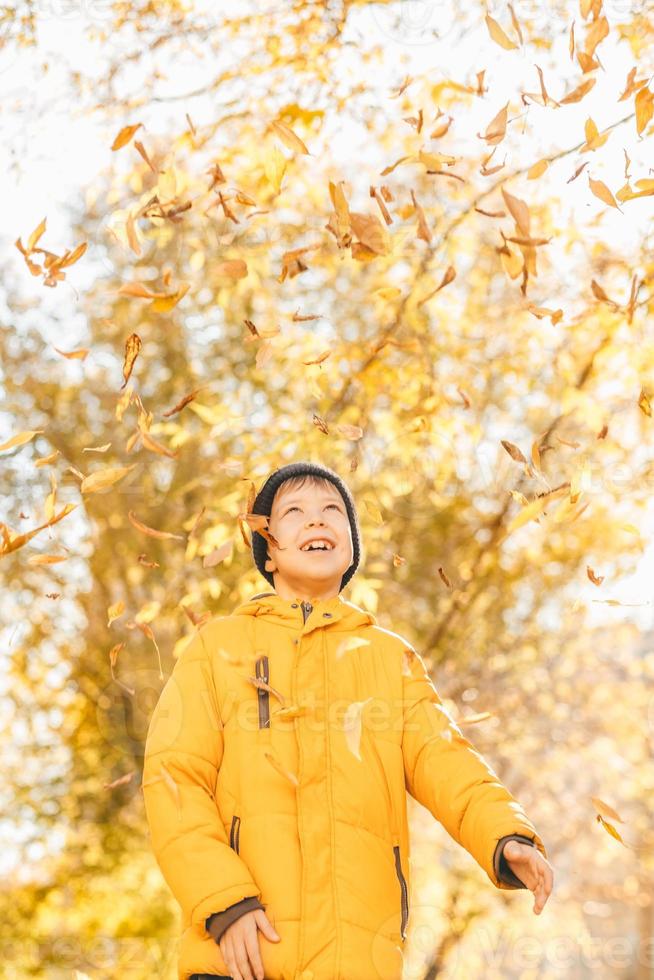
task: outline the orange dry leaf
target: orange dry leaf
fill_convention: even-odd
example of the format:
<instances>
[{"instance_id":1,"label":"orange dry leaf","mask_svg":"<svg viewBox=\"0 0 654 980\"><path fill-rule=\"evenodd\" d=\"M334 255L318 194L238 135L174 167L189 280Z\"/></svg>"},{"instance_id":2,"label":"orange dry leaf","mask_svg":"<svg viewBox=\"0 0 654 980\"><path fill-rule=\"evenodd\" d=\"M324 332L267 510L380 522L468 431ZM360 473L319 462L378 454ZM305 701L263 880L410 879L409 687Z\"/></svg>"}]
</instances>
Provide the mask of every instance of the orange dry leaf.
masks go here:
<instances>
[{"instance_id":1,"label":"orange dry leaf","mask_svg":"<svg viewBox=\"0 0 654 980\"><path fill-rule=\"evenodd\" d=\"M132 333L127 339L125 343L125 353L123 367L123 373L124 381L120 389L125 387L131 375L135 361L141 349L142 345L141 340L137 333Z\"/></svg>"},{"instance_id":2,"label":"orange dry leaf","mask_svg":"<svg viewBox=\"0 0 654 980\"><path fill-rule=\"evenodd\" d=\"M16 534L5 524L0 521L0 555L7 554L17 550L30 540L43 529L51 526L65 517L69 513L77 507L77 504L69 503L64 506L61 512L50 519L46 522L29 531L22 534Z\"/></svg>"},{"instance_id":3,"label":"orange dry leaf","mask_svg":"<svg viewBox=\"0 0 654 980\"><path fill-rule=\"evenodd\" d=\"M147 430L141 428L140 433L144 447L157 454L166 456L169 458L175 458L179 455L178 451L175 451L168 448L154 439Z\"/></svg>"},{"instance_id":4,"label":"orange dry leaf","mask_svg":"<svg viewBox=\"0 0 654 980\"><path fill-rule=\"evenodd\" d=\"M115 138L111 147L112 152L121 148L130 142L134 134L143 124L139 122L139 124L124 126L119 132Z\"/></svg>"},{"instance_id":5,"label":"orange dry leaf","mask_svg":"<svg viewBox=\"0 0 654 980\"><path fill-rule=\"evenodd\" d=\"M235 279L240 279L248 276L248 270L246 262L240 258L233 260L227 260L216 265L213 270L215 275Z\"/></svg>"},{"instance_id":6,"label":"orange dry leaf","mask_svg":"<svg viewBox=\"0 0 654 980\"><path fill-rule=\"evenodd\" d=\"M159 539L171 539L184 540L184 536L170 532L160 531L152 528L144 524L136 518L134 513L131 509L128 513L128 518L134 527L146 535L152 537Z\"/></svg>"},{"instance_id":7,"label":"orange dry leaf","mask_svg":"<svg viewBox=\"0 0 654 980\"><path fill-rule=\"evenodd\" d=\"M477 133L478 137L484 140L491 145L495 145L501 142L504 138L506 133L507 117L509 102L507 102L505 106L498 112L488 125L484 135Z\"/></svg>"},{"instance_id":8,"label":"orange dry leaf","mask_svg":"<svg viewBox=\"0 0 654 980\"><path fill-rule=\"evenodd\" d=\"M596 78L592 77L583 82L573 90L566 96L560 100L560 105L575 103L581 101L588 92L592 89L596 82Z\"/></svg>"},{"instance_id":9,"label":"orange dry leaf","mask_svg":"<svg viewBox=\"0 0 654 980\"><path fill-rule=\"evenodd\" d=\"M620 210L619 206L616 201L612 193L605 183L599 180L594 180L589 177L589 185L592 192L596 197L605 203Z\"/></svg>"},{"instance_id":10,"label":"orange dry leaf","mask_svg":"<svg viewBox=\"0 0 654 980\"><path fill-rule=\"evenodd\" d=\"M597 576L591 566L587 565L586 569L589 580L596 586L600 586L604 580L605 576Z\"/></svg>"},{"instance_id":11,"label":"orange dry leaf","mask_svg":"<svg viewBox=\"0 0 654 980\"><path fill-rule=\"evenodd\" d=\"M526 239L530 234L530 216L527 204L521 199L511 194L502 187L501 191L506 204L516 224L518 230Z\"/></svg>"},{"instance_id":12,"label":"orange dry leaf","mask_svg":"<svg viewBox=\"0 0 654 980\"><path fill-rule=\"evenodd\" d=\"M70 352L66 352L54 346L54 348L57 352L68 359L85 359L89 352L89 349L85 348L78 349Z\"/></svg>"}]
</instances>

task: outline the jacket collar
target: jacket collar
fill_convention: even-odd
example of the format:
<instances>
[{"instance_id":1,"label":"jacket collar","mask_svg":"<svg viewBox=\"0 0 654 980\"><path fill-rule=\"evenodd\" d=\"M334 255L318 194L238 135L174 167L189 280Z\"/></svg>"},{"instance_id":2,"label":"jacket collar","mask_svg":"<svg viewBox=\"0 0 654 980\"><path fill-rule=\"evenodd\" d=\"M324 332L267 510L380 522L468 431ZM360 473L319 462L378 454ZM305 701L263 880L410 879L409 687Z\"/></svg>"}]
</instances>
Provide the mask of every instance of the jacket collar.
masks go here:
<instances>
[{"instance_id":1,"label":"jacket collar","mask_svg":"<svg viewBox=\"0 0 654 980\"><path fill-rule=\"evenodd\" d=\"M340 594L329 599L312 598L308 601L313 608L306 614L306 624L302 605L303 601L307 611L307 601L298 597L293 599L283 599L273 591L258 594L242 602L233 609L233 615L249 615L282 625L297 626L307 632L318 626L329 626L339 631L351 631L367 625L376 625L377 621L375 616L343 598Z\"/></svg>"}]
</instances>

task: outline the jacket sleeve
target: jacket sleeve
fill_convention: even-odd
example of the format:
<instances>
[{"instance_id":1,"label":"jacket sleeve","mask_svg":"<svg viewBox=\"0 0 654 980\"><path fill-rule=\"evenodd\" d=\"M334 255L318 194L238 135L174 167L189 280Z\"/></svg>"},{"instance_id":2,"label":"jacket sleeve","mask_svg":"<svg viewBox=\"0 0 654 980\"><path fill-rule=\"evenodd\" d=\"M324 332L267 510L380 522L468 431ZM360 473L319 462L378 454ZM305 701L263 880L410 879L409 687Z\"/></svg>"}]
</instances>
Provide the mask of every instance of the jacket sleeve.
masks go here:
<instances>
[{"instance_id":1,"label":"jacket sleeve","mask_svg":"<svg viewBox=\"0 0 654 980\"><path fill-rule=\"evenodd\" d=\"M244 914L257 909L265 909L265 906L258 899L253 897L244 899L231 906L223 912L215 913L207 918L205 927L217 944L222 936L229 926Z\"/></svg>"},{"instance_id":2,"label":"jacket sleeve","mask_svg":"<svg viewBox=\"0 0 654 980\"><path fill-rule=\"evenodd\" d=\"M498 842L504 837L515 834L525 836L547 857L543 842L521 806L503 785L495 772L466 738L443 705L420 656L410 645L405 643L402 675L404 724L402 742L406 786L410 793L439 820L453 839L467 850L485 872L496 887L501 889L524 887L515 876L508 880L498 874L499 867L495 860Z\"/></svg>"},{"instance_id":3,"label":"jacket sleeve","mask_svg":"<svg viewBox=\"0 0 654 980\"><path fill-rule=\"evenodd\" d=\"M206 927L205 920L213 913L223 911L244 898L253 897L260 899L261 893L245 863L230 845L215 798L217 777L223 754L223 729L208 651L211 636L215 634L215 621L208 621L183 649L162 691L149 724L144 753L143 788L145 808L154 855L164 877L188 922Z\"/></svg>"}]
</instances>

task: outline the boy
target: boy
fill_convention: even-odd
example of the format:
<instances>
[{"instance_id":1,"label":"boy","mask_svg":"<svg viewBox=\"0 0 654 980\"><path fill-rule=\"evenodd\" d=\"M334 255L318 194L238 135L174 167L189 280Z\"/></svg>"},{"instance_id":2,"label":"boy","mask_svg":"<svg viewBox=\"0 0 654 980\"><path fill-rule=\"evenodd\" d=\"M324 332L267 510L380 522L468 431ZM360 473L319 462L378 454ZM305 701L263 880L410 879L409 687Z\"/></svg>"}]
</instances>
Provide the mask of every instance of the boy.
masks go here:
<instances>
[{"instance_id":1,"label":"boy","mask_svg":"<svg viewBox=\"0 0 654 980\"><path fill-rule=\"evenodd\" d=\"M553 875L543 843L525 813L446 712L418 654L400 635L378 627L375 617L339 596L360 562L359 525L351 492L333 470L307 461L287 465L270 475L256 497L252 512L268 517L266 534L252 533L254 562L273 588L238 605L230 616L214 617L200 629L180 655L151 718L145 750L143 790L155 857L182 910L184 928L179 956L178 979L289 980L400 980L411 893L406 791L419 800L472 855L497 888L529 888L535 895L534 912L539 915L552 889Z\"/></svg>"}]
</instances>

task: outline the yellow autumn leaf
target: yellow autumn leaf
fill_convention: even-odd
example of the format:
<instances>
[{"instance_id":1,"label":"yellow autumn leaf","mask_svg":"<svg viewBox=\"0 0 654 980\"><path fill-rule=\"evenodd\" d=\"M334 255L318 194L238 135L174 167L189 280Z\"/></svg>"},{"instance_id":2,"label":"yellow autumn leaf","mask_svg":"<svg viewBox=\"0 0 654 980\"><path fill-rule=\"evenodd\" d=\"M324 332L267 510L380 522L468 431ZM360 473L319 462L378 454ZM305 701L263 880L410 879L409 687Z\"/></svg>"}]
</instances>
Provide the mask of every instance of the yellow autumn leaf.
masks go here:
<instances>
[{"instance_id":1,"label":"yellow autumn leaf","mask_svg":"<svg viewBox=\"0 0 654 980\"><path fill-rule=\"evenodd\" d=\"M360 748L361 732L362 722L361 718L362 712L366 704L373 700L371 696L363 701L354 702L347 706L343 719L343 726L347 747L358 760L361 761Z\"/></svg>"},{"instance_id":2,"label":"yellow autumn leaf","mask_svg":"<svg viewBox=\"0 0 654 980\"><path fill-rule=\"evenodd\" d=\"M336 649L336 660L340 659L344 654L360 648L369 645L369 641L361 637L357 637L351 636L341 642Z\"/></svg>"},{"instance_id":3,"label":"yellow autumn leaf","mask_svg":"<svg viewBox=\"0 0 654 980\"><path fill-rule=\"evenodd\" d=\"M287 166L287 161L278 146L275 143L268 152L265 158L264 166L264 170L266 177L277 195L280 191Z\"/></svg>"},{"instance_id":4,"label":"yellow autumn leaf","mask_svg":"<svg viewBox=\"0 0 654 980\"><path fill-rule=\"evenodd\" d=\"M121 616L125 610L125 604L123 600L119 600L118 602L110 606L107 611L108 615L107 626L110 626L112 622Z\"/></svg>"},{"instance_id":5,"label":"yellow autumn leaf","mask_svg":"<svg viewBox=\"0 0 654 980\"><path fill-rule=\"evenodd\" d=\"M81 493L92 493L110 487L125 477L138 464L133 464L127 467L112 467L97 471L84 478L80 486Z\"/></svg>"},{"instance_id":6,"label":"yellow autumn leaf","mask_svg":"<svg viewBox=\"0 0 654 980\"><path fill-rule=\"evenodd\" d=\"M605 183L599 180L595 180L589 177L589 185L592 192L598 199L610 206L620 209L612 193Z\"/></svg>"},{"instance_id":7,"label":"yellow autumn leaf","mask_svg":"<svg viewBox=\"0 0 654 980\"><path fill-rule=\"evenodd\" d=\"M490 36L493 41L505 49L509 50L518 48L518 45L510 39L496 20L487 14L485 18L486 25Z\"/></svg>"},{"instance_id":8,"label":"yellow autumn leaf","mask_svg":"<svg viewBox=\"0 0 654 980\"><path fill-rule=\"evenodd\" d=\"M42 565L59 563L59 562L67 560L67 556L44 554L36 554L38 555L33 555L28 558L28 564L33 565Z\"/></svg>"},{"instance_id":9,"label":"yellow autumn leaf","mask_svg":"<svg viewBox=\"0 0 654 980\"><path fill-rule=\"evenodd\" d=\"M309 151L304 143L296 134L292 129L280 121L272 121L271 126L275 133L289 149L304 154L309 154Z\"/></svg>"},{"instance_id":10,"label":"yellow autumn leaf","mask_svg":"<svg viewBox=\"0 0 654 980\"><path fill-rule=\"evenodd\" d=\"M33 439L38 434L42 433L45 430L32 430L28 431L24 431L12 437L7 441L0 445L0 451L2 451L24 445Z\"/></svg>"},{"instance_id":11,"label":"yellow autumn leaf","mask_svg":"<svg viewBox=\"0 0 654 980\"><path fill-rule=\"evenodd\" d=\"M271 751L265 750L263 754L276 771L291 783L295 787L299 787L299 781L296 775L285 768L278 758Z\"/></svg>"},{"instance_id":12,"label":"yellow autumn leaf","mask_svg":"<svg viewBox=\"0 0 654 980\"><path fill-rule=\"evenodd\" d=\"M527 173L527 179L536 179L544 174L549 167L549 163L547 160L543 159L534 164Z\"/></svg>"},{"instance_id":13,"label":"yellow autumn leaf","mask_svg":"<svg viewBox=\"0 0 654 980\"><path fill-rule=\"evenodd\" d=\"M367 513L368 513L376 524L380 525L384 524L383 516L374 501L369 498L363 498Z\"/></svg>"}]
</instances>

